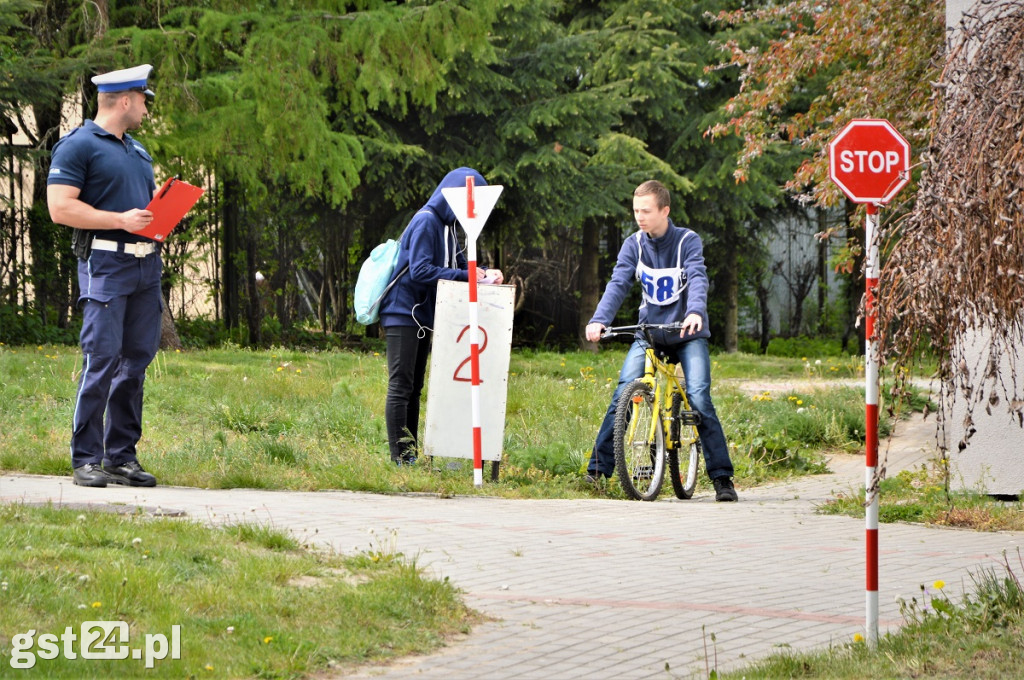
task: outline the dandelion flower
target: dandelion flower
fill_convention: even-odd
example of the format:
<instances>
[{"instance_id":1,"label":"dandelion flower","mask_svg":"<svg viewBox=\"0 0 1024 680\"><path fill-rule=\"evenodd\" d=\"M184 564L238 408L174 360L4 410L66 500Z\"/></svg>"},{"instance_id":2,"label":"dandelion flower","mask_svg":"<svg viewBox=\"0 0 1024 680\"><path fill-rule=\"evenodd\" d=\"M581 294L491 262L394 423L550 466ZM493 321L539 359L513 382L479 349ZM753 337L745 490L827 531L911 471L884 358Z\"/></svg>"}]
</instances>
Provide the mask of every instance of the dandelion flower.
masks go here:
<instances>
[{"instance_id":1,"label":"dandelion flower","mask_svg":"<svg viewBox=\"0 0 1024 680\"><path fill-rule=\"evenodd\" d=\"M214 669L214 667L210 664L208 664L204 666L204 669L207 671L213 671Z\"/></svg>"},{"instance_id":2,"label":"dandelion flower","mask_svg":"<svg viewBox=\"0 0 1024 680\"><path fill-rule=\"evenodd\" d=\"M102 603L98 601L96 601L91 604L92 608L100 608L102 605Z\"/></svg>"},{"instance_id":3,"label":"dandelion flower","mask_svg":"<svg viewBox=\"0 0 1024 680\"><path fill-rule=\"evenodd\" d=\"M864 638L862 634L858 633L854 634L853 639L855 643L862 643L864 642Z\"/></svg>"},{"instance_id":4,"label":"dandelion flower","mask_svg":"<svg viewBox=\"0 0 1024 680\"><path fill-rule=\"evenodd\" d=\"M273 637L271 636L266 636L265 638L264 636L263 643L265 644L269 644L273 639Z\"/></svg>"},{"instance_id":5,"label":"dandelion flower","mask_svg":"<svg viewBox=\"0 0 1024 680\"><path fill-rule=\"evenodd\" d=\"M235 629L234 626L229 626L225 629L228 634L232 634L233 633Z\"/></svg>"},{"instance_id":6,"label":"dandelion flower","mask_svg":"<svg viewBox=\"0 0 1024 680\"><path fill-rule=\"evenodd\" d=\"M945 586L945 582L942 580L936 580L933 585L933 587L937 590L942 590Z\"/></svg>"},{"instance_id":7,"label":"dandelion flower","mask_svg":"<svg viewBox=\"0 0 1024 680\"><path fill-rule=\"evenodd\" d=\"M141 546L142 542L142 540L140 537L136 537L132 539L132 545L137 548Z\"/></svg>"}]
</instances>

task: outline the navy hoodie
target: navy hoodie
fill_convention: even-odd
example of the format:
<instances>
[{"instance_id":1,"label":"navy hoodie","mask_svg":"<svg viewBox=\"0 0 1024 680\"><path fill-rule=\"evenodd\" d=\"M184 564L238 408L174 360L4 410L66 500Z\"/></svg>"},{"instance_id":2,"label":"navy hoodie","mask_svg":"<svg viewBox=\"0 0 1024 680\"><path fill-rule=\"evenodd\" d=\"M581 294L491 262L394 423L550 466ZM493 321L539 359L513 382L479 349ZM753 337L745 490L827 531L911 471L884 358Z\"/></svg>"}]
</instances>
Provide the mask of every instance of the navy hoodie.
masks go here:
<instances>
[{"instance_id":1,"label":"navy hoodie","mask_svg":"<svg viewBox=\"0 0 1024 680\"><path fill-rule=\"evenodd\" d=\"M414 215L402 236L396 271L402 271L408 264L408 271L404 272L383 299L380 308L380 322L383 327L402 326L416 326L433 329L437 284L438 280L468 281L467 261L459 247L456 217L441 192L443 188L465 186L467 176L473 176L475 186L486 186L487 182L479 172L471 168L463 167L450 171L440 183L424 206Z\"/></svg>"},{"instance_id":2,"label":"navy hoodie","mask_svg":"<svg viewBox=\"0 0 1024 680\"><path fill-rule=\"evenodd\" d=\"M678 332L668 333L661 331L654 334L655 342L661 345L674 345L695 338L710 338L707 311L707 295L709 284L704 263L702 242L698 235L690 229L678 227L669 220L669 229L660 238L651 238L641 231L631 234L622 245L610 280L590 322L610 326L637 277L638 258L647 266L659 269L681 267L685 275L685 288L676 303L660 306L642 301L639 310L639 323L671 324L680 323L692 312L702 317L702 330L680 339Z\"/></svg>"}]
</instances>

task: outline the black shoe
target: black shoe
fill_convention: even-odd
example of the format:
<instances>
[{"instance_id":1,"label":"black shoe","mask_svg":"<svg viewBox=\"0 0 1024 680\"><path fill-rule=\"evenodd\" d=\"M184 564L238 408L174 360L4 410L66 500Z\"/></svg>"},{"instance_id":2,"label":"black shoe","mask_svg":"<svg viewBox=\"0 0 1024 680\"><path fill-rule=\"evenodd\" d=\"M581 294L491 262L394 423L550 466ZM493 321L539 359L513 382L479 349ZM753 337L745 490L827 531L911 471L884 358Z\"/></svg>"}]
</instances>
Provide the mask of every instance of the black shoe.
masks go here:
<instances>
[{"instance_id":1,"label":"black shoe","mask_svg":"<svg viewBox=\"0 0 1024 680\"><path fill-rule=\"evenodd\" d=\"M584 475L583 480L586 483L590 485L596 486L601 483L602 480L607 478L609 476L603 474L599 472L594 472L592 473L588 473Z\"/></svg>"},{"instance_id":2,"label":"black shoe","mask_svg":"<svg viewBox=\"0 0 1024 680\"><path fill-rule=\"evenodd\" d=\"M118 466L113 466L109 461L104 460L103 465L103 469L109 476L109 481L112 483L140 487L152 487L157 485L155 476L145 471L137 461L129 461Z\"/></svg>"},{"instance_id":3,"label":"black shoe","mask_svg":"<svg viewBox=\"0 0 1024 680\"><path fill-rule=\"evenodd\" d=\"M716 501L721 502L734 502L738 501L738 496L734 488L731 478L727 477L721 477L713 480L713 484L716 492Z\"/></svg>"},{"instance_id":4,"label":"black shoe","mask_svg":"<svg viewBox=\"0 0 1024 680\"><path fill-rule=\"evenodd\" d=\"M100 464L86 464L74 469L73 474L73 484L88 487L106 487L109 482L114 481L102 468Z\"/></svg>"}]
</instances>

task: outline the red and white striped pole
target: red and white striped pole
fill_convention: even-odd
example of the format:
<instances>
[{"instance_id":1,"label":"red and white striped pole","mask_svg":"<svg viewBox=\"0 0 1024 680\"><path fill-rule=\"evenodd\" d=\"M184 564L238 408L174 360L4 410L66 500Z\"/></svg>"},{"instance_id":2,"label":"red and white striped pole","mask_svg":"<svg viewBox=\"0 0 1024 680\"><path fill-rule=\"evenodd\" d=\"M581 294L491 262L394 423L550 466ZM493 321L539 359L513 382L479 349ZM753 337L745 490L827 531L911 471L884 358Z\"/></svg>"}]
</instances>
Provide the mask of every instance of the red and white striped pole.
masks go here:
<instances>
[{"instance_id":1,"label":"red and white striped pole","mask_svg":"<svg viewBox=\"0 0 1024 680\"><path fill-rule=\"evenodd\" d=\"M471 358L471 397L474 480L474 486L478 488L483 486L482 461L482 434L480 400L480 378L478 296L476 238L468 238L467 246ZM474 196L474 178L469 174L466 179L466 204L467 216L471 221L477 217Z\"/></svg>"},{"instance_id":2,"label":"red and white striped pole","mask_svg":"<svg viewBox=\"0 0 1024 680\"><path fill-rule=\"evenodd\" d=\"M499 185L486 185L475 187L474 176L467 173L465 190L460 187L444 187L442 193L466 233L468 274L471 356L471 395L474 484L477 488L483 486L482 464L483 452L481 401L480 341L481 335L479 324L477 268L477 239L503 188Z\"/></svg>"},{"instance_id":3,"label":"red and white striped pole","mask_svg":"<svg viewBox=\"0 0 1024 680\"><path fill-rule=\"evenodd\" d=\"M910 145L888 121L883 119L853 119L828 144L829 176L852 202L866 204L867 212L865 234L865 406L865 427L866 610L865 639L871 649L877 649L878 629L878 546L879 489L877 476L879 402L878 373L880 358L876 326L877 317L876 298L880 271L877 227L878 223L878 206L886 204L910 181Z\"/></svg>"},{"instance_id":4,"label":"red and white striped pole","mask_svg":"<svg viewBox=\"0 0 1024 680\"><path fill-rule=\"evenodd\" d=\"M875 327L877 318L876 297L879 273L879 250L877 240L878 208L875 203L866 203L867 213L865 231L866 258L865 265L865 402L866 406L865 421L866 429L865 472L866 564L866 607L865 640L870 649L876 649L878 638L878 545L879 491L877 487L879 397L878 374L878 340Z\"/></svg>"}]
</instances>

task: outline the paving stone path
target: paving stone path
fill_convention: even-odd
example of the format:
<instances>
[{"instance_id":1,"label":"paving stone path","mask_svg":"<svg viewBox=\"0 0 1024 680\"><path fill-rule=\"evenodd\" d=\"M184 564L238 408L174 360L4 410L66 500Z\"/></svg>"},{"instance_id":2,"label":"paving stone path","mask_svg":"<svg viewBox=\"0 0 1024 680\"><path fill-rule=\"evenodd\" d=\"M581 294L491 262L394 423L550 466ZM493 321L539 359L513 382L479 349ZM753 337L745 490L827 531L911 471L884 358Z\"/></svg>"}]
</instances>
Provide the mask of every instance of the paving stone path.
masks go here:
<instances>
[{"instance_id":1,"label":"paving stone path","mask_svg":"<svg viewBox=\"0 0 1024 680\"><path fill-rule=\"evenodd\" d=\"M815 514L815 507L838 491L854 491L864 485L863 457L838 455L829 463L833 473L759 488L739 488L740 503L719 505L707 491L688 501L672 499L670 491L653 504L612 500L509 500L486 497L441 498L425 495L381 495L345 492L286 492L255 490L204 490L180 487L83 489L72 485L69 477L0 475L0 501L140 505L152 511L182 513L204 521L219 522L256 518L293 531L300 539L330 545L340 551L364 550L385 540L434 575L449 578L464 591L466 602L488 618L468 635L433 654L354 671L344 677L523 680L681 678L707 677L708 670L736 669L782 648L799 650L849 642L864 628L864 520ZM997 566L1004 550L1014 551L1024 543L1024 532L987 533L887 523L880 530L880 618L882 631L901 625L897 597L918 595L920 585L944 579L953 598L982 566ZM881 443L889 473L926 463L933 454L934 425L917 420L902 425L894 441Z\"/></svg>"}]
</instances>

